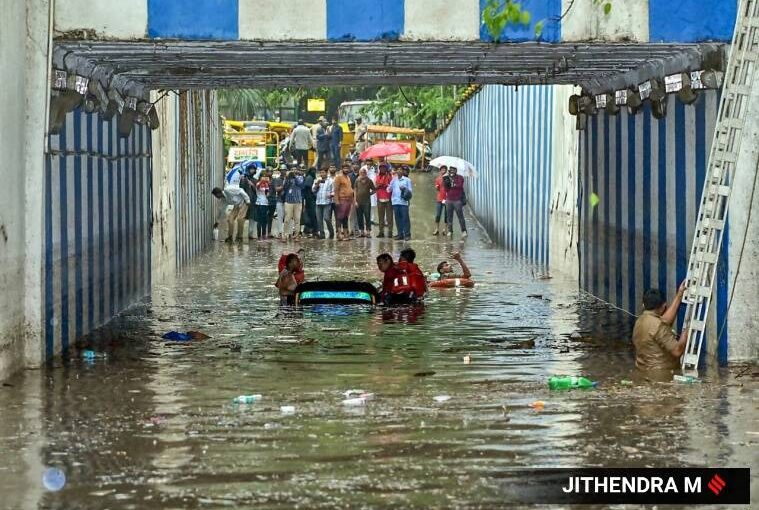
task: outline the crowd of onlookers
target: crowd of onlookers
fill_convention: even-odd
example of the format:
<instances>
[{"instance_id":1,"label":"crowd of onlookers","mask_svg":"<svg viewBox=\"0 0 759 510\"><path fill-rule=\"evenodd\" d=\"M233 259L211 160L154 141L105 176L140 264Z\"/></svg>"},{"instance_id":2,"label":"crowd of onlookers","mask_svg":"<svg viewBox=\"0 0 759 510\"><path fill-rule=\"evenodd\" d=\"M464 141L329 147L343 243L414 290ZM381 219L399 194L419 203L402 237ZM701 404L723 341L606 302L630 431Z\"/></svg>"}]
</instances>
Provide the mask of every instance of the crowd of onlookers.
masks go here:
<instances>
[{"instance_id":1,"label":"crowd of onlookers","mask_svg":"<svg viewBox=\"0 0 759 510\"><path fill-rule=\"evenodd\" d=\"M361 139L361 130L357 128L357 142L345 158L341 160L342 129L335 120L330 127L322 117L311 129L300 120L289 136L289 149L294 158L292 162L283 161L277 168L264 167L259 161L247 161L234 166L227 174L224 188L214 188L213 195L221 201L216 225L225 216L228 228L226 242L243 241L245 224L248 220L248 238L252 240L313 238L346 240L364 237L392 238L398 240L411 240L409 207L413 194L413 186L409 176L410 168L406 165L394 167L391 163L360 159L360 153L366 145ZM458 218L463 237L468 236L463 211L466 200L463 178L452 168L442 167L435 183L437 191L436 228L434 235L440 234L440 220L445 223L444 235L452 235L454 212ZM308 152L312 148L316 149L316 166L306 167Z\"/></svg>"},{"instance_id":2,"label":"crowd of onlookers","mask_svg":"<svg viewBox=\"0 0 759 510\"><path fill-rule=\"evenodd\" d=\"M377 228L376 237L391 237L397 240L411 240L409 204L413 190L407 166L394 168L388 163L375 164L371 161L352 162L347 160L338 167L330 163L317 172L315 167L306 168L304 164L282 165L278 169L237 166L231 172L240 175L229 175L224 189L214 188L213 195L221 201L216 223L226 216L228 228L226 242L243 241L245 220L249 221L248 238L262 240L277 238L284 240L306 238L347 240L359 237L373 237L373 226Z\"/></svg>"}]
</instances>

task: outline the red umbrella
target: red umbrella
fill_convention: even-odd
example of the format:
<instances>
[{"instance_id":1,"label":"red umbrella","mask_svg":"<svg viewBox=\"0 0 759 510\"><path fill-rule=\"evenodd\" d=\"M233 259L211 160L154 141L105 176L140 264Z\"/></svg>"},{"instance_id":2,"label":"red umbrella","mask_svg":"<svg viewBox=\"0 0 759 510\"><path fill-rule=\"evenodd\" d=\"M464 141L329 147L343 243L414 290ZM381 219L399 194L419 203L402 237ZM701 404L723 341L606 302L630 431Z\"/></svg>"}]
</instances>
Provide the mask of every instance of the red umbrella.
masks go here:
<instances>
[{"instance_id":1,"label":"red umbrella","mask_svg":"<svg viewBox=\"0 0 759 510\"><path fill-rule=\"evenodd\" d=\"M360 159L372 159L395 155L412 153L412 149L410 145L392 142L384 142L386 143L381 143L371 146L360 154Z\"/></svg>"}]
</instances>

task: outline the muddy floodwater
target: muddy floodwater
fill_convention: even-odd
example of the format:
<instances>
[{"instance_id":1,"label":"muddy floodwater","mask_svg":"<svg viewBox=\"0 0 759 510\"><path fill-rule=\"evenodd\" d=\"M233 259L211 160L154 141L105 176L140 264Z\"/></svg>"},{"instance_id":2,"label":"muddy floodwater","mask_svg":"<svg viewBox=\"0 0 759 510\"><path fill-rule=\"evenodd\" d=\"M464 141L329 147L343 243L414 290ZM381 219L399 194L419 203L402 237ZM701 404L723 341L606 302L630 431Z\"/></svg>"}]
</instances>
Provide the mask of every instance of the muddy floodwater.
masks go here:
<instances>
[{"instance_id":1,"label":"muddy floodwater","mask_svg":"<svg viewBox=\"0 0 759 510\"><path fill-rule=\"evenodd\" d=\"M170 281L156 287L152 296L85 340L86 346L108 357L83 360L77 353L44 369L25 371L0 386L0 509L372 508L507 508L510 484L518 483L520 470L537 467L648 466L758 466L757 368L710 369L701 384L685 385L647 380L634 370L629 337L633 319L578 291L568 278L531 265L491 244L470 218L470 237L464 242L431 236L434 195L430 176L417 176L412 209L412 241L420 266L429 272L451 250L460 250L476 277L475 289L432 291L423 306L389 309L321 308L290 312L280 311L274 286L276 260L286 245L274 242L230 246L219 243ZM377 238L346 242L305 240L307 277L380 280L373 259L384 250L396 255L404 244ZM553 374L583 374L600 383L594 391L550 392L545 382ZM179 344L163 341L159 336L169 330L204 332L212 338ZM343 393L354 388L375 394L362 406L345 406ZM262 394L254 404L234 405L233 396ZM756 470L752 477L752 500L757 501ZM60 475L51 484L50 468Z\"/></svg>"}]
</instances>

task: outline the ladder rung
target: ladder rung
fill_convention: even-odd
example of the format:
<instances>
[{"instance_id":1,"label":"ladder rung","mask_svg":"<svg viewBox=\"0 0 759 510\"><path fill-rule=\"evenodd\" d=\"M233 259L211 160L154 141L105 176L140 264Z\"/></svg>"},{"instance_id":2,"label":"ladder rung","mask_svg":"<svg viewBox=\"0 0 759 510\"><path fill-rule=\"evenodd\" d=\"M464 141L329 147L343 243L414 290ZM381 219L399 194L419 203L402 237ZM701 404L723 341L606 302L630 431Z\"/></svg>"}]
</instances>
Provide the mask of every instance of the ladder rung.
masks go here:
<instances>
[{"instance_id":1,"label":"ladder rung","mask_svg":"<svg viewBox=\"0 0 759 510\"><path fill-rule=\"evenodd\" d=\"M731 189L729 186L721 185L714 185L714 184L709 187L709 194L714 195L729 196Z\"/></svg>"},{"instance_id":2,"label":"ladder rung","mask_svg":"<svg viewBox=\"0 0 759 510\"><path fill-rule=\"evenodd\" d=\"M715 155L715 162L720 161L732 163L736 163L737 159L737 154L733 152L721 151L717 151Z\"/></svg>"},{"instance_id":3,"label":"ladder rung","mask_svg":"<svg viewBox=\"0 0 759 510\"><path fill-rule=\"evenodd\" d=\"M691 330L696 330L704 332L706 325L705 321L693 320L692 319L689 326Z\"/></svg>"},{"instance_id":4,"label":"ladder rung","mask_svg":"<svg viewBox=\"0 0 759 510\"><path fill-rule=\"evenodd\" d=\"M702 230L701 236L704 234L703 230L706 229L723 230L725 222L726 221L712 218L704 218L700 226L696 226Z\"/></svg>"},{"instance_id":5,"label":"ladder rung","mask_svg":"<svg viewBox=\"0 0 759 510\"><path fill-rule=\"evenodd\" d=\"M710 252L698 252L696 255L696 260L699 262L709 264L716 264L718 261L718 254Z\"/></svg>"},{"instance_id":6,"label":"ladder rung","mask_svg":"<svg viewBox=\"0 0 759 510\"><path fill-rule=\"evenodd\" d=\"M691 354L687 353L683 355L683 365L686 366L696 366L698 363L698 358L695 354Z\"/></svg>"},{"instance_id":7,"label":"ladder rung","mask_svg":"<svg viewBox=\"0 0 759 510\"><path fill-rule=\"evenodd\" d=\"M710 297L712 292L711 287L701 286L697 286L689 289L691 295L701 297Z\"/></svg>"}]
</instances>

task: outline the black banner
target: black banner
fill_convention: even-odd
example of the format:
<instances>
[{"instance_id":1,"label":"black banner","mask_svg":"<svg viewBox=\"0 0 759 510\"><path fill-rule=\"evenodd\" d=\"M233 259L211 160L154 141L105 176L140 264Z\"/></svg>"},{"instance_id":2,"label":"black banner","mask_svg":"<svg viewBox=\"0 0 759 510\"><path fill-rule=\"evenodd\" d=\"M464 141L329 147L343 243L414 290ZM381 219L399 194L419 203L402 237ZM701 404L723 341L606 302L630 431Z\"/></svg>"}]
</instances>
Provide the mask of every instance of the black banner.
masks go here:
<instances>
[{"instance_id":1,"label":"black banner","mask_svg":"<svg viewBox=\"0 0 759 510\"><path fill-rule=\"evenodd\" d=\"M750 504L750 468L579 468L575 469L553 469L512 472L501 475L509 481L503 485L507 493L507 500L514 503L537 504L677 504L700 505Z\"/></svg>"}]
</instances>

